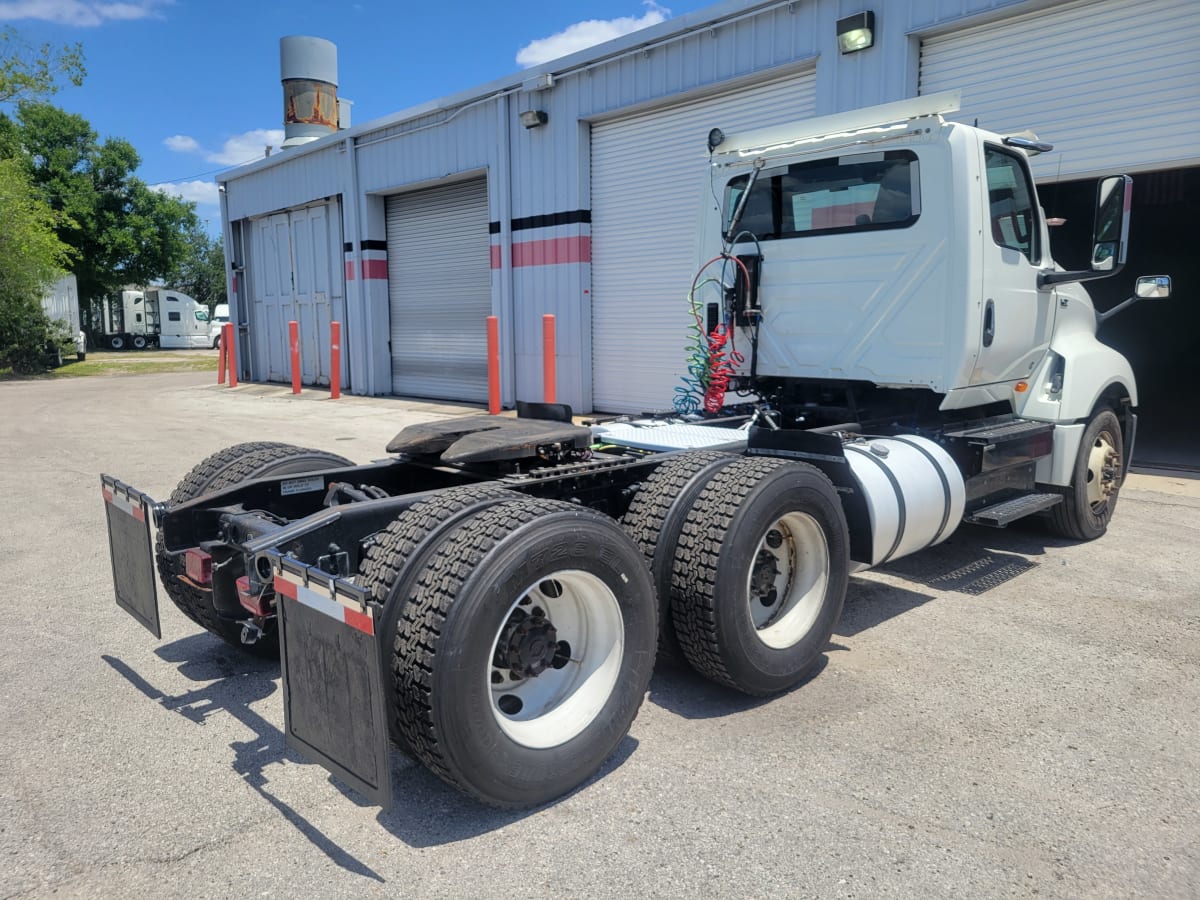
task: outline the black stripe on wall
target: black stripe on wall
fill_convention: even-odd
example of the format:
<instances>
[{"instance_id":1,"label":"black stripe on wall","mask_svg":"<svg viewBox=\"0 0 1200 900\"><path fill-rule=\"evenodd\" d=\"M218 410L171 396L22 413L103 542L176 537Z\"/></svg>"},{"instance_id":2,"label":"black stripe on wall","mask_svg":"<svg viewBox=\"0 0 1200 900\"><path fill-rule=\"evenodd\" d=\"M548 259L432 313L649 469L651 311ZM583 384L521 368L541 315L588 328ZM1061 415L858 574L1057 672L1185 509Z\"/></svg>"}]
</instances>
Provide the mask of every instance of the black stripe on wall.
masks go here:
<instances>
[{"instance_id":1,"label":"black stripe on wall","mask_svg":"<svg viewBox=\"0 0 1200 900\"><path fill-rule=\"evenodd\" d=\"M512 230L516 231L544 227L549 227L573 224L591 224L591 211L586 209L581 209L570 211L512 219Z\"/></svg>"},{"instance_id":2,"label":"black stripe on wall","mask_svg":"<svg viewBox=\"0 0 1200 900\"><path fill-rule=\"evenodd\" d=\"M360 246L363 251L385 251L388 249L386 240L370 239L360 241Z\"/></svg>"},{"instance_id":3,"label":"black stripe on wall","mask_svg":"<svg viewBox=\"0 0 1200 900\"><path fill-rule=\"evenodd\" d=\"M349 253L353 251L353 244L350 242L345 242L343 246L344 252Z\"/></svg>"}]
</instances>

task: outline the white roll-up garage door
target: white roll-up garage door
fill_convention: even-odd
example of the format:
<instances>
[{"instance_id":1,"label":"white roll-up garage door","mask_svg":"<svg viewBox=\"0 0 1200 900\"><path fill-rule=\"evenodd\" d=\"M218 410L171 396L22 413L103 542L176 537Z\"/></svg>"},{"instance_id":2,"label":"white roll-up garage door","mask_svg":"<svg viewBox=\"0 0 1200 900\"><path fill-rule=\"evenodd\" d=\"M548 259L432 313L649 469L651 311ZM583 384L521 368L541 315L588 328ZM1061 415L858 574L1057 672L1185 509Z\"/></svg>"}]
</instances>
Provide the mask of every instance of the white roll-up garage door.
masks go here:
<instances>
[{"instance_id":1,"label":"white roll-up garage door","mask_svg":"<svg viewBox=\"0 0 1200 900\"><path fill-rule=\"evenodd\" d=\"M386 211L393 392L404 395L481 402L487 397L486 318L492 313L487 182L482 178L386 198Z\"/></svg>"},{"instance_id":2,"label":"white roll-up garage door","mask_svg":"<svg viewBox=\"0 0 1200 900\"><path fill-rule=\"evenodd\" d=\"M1193 0L1087 0L922 40L919 92L962 89L962 110L950 118L1004 134L1029 128L1056 147L1054 152L1035 157L1031 164L1038 180L1063 180L1119 171L1136 172L1200 163L1200 4Z\"/></svg>"},{"instance_id":3,"label":"white roll-up garage door","mask_svg":"<svg viewBox=\"0 0 1200 900\"><path fill-rule=\"evenodd\" d=\"M685 367L685 350L691 318L686 296L697 266L697 226L708 185L707 134L716 126L728 134L812 117L815 107L815 76L809 69L788 78L593 125L591 146L592 250L593 408L599 411L626 412L668 408Z\"/></svg>"}]
</instances>

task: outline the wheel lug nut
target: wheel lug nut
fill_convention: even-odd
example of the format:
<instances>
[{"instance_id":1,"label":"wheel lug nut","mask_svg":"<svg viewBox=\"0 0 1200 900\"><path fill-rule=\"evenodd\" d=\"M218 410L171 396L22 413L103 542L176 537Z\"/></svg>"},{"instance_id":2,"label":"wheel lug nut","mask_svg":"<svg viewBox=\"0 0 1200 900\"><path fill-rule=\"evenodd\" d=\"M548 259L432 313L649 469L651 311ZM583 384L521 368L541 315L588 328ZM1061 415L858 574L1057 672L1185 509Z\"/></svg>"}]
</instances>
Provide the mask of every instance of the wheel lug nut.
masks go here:
<instances>
[{"instance_id":1,"label":"wheel lug nut","mask_svg":"<svg viewBox=\"0 0 1200 900\"><path fill-rule=\"evenodd\" d=\"M777 549L782 546L783 541L783 537L780 531L776 529L773 529L766 534L766 545L772 549Z\"/></svg>"}]
</instances>

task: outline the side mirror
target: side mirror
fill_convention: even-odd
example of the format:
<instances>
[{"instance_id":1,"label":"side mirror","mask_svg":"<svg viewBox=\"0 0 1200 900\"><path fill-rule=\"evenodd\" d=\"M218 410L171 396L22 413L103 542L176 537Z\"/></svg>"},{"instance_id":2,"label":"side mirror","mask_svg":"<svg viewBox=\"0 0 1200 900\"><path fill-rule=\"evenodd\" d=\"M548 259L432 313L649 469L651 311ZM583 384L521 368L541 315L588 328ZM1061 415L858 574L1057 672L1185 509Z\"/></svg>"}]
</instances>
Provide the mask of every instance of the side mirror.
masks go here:
<instances>
[{"instance_id":1,"label":"side mirror","mask_svg":"<svg viewBox=\"0 0 1200 900\"><path fill-rule=\"evenodd\" d=\"M1092 271L1113 274L1125 264L1127 253L1132 181L1128 176L1120 175L1103 178L1098 184L1091 264Z\"/></svg>"},{"instance_id":2,"label":"side mirror","mask_svg":"<svg viewBox=\"0 0 1200 900\"><path fill-rule=\"evenodd\" d=\"M1165 299L1170 297L1172 286L1170 276L1139 276L1136 282L1135 295L1138 299Z\"/></svg>"}]
</instances>

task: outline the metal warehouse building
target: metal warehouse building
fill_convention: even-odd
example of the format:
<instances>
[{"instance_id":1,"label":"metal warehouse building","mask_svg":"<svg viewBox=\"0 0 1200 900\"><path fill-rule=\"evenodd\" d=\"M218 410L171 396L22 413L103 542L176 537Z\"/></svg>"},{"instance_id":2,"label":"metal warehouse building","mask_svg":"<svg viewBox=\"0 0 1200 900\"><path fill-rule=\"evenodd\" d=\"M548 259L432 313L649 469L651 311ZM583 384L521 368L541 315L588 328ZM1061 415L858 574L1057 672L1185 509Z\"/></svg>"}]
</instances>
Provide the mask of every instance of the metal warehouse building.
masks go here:
<instances>
[{"instance_id":1,"label":"metal warehouse building","mask_svg":"<svg viewBox=\"0 0 1200 900\"><path fill-rule=\"evenodd\" d=\"M1123 171L1135 175L1133 237L1127 271L1093 292L1102 308L1128 295L1136 274L1174 275L1177 297L1124 315L1101 336L1131 358L1143 388L1143 443L1175 446L1166 424L1179 421L1179 382L1196 384L1200 317L1188 301L1198 274L1195 253L1183 244L1200 204L1200 5L1193 0L1091 0L1049 3L1038 0L731 0L489 84L321 138L221 176L224 228L242 367L253 381L288 381L287 321L301 321L304 382L328 383L328 322L344 322L342 385L351 392L479 401L486 398L485 316L500 317L504 403L541 397L541 315L553 312L558 324L558 398L578 411L631 412L668 407L684 363L689 313L685 297L697 264L696 221L710 192L705 138L713 126L732 133L953 88L962 91L962 111L950 117L1005 134L1031 128L1057 148L1032 160L1047 215L1068 220L1056 231L1054 253L1065 266L1088 254L1095 177ZM873 45L856 52L839 51L839 22L869 12ZM1192 400L1187 421L1200 420L1200 402Z\"/></svg>"}]
</instances>

